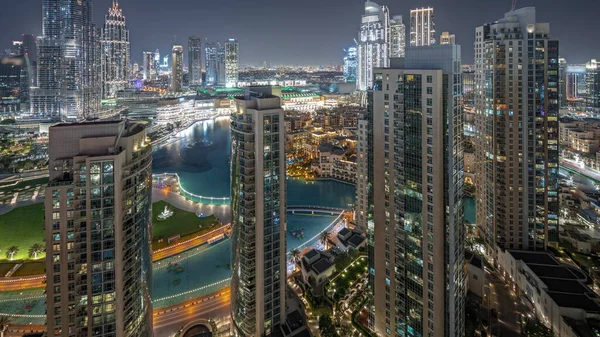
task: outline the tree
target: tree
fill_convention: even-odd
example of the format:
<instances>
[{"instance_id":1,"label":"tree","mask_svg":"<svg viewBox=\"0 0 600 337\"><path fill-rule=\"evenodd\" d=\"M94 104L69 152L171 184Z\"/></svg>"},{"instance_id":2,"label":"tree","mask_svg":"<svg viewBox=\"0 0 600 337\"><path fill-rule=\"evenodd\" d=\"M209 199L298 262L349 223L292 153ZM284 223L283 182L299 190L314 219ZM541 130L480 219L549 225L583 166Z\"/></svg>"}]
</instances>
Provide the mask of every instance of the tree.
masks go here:
<instances>
[{"instance_id":1,"label":"tree","mask_svg":"<svg viewBox=\"0 0 600 337\"><path fill-rule=\"evenodd\" d=\"M5 255L6 255L6 257L13 261L14 255L18 253L19 249L17 246L12 246L8 248Z\"/></svg>"},{"instance_id":2,"label":"tree","mask_svg":"<svg viewBox=\"0 0 600 337\"><path fill-rule=\"evenodd\" d=\"M542 323L536 319L528 319L525 323L523 330L523 336L540 337L554 337L553 331L548 328Z\"/></svg>"},{"instance_id":3,"label":"tree","mask_svg":"<svg viewBox=\"0 0 600 337\"><path fill-rule=\"evenodd\" d=\"M297 249L293 249L290 253L290 262L294 263L295 264L299 264L300 260L300 251Z\"/></svg>"},{"instance_id":4,"label":"tree","mask_svg":"<svg viewBox=\"0 0 600 337\"><path fill-rule=\"evenodd\" d=\"M7 329L10 322L9 323L9 318L6 316L0 316L0 337L4 337L4 334Z\"/></svg>"},{"instance_id":5,"label":"tree","mask_svg":"<svg viewBox=\"0 0 600 337\"><path fill-rule=\"evenodd\" d=\"M326 250L328 249L330 234L330 232L326 231L324 231L320 233L319 240L321 244L325 247L325 251Z\"/></svg>"},{"instance_id":6,"label":"tree","mask_svg":"<svg viewBox=\"0 0 600 337\"><path fill-rule=\"evenodd\" d=\"M321 315L319 318L319 330L321 337L339 337L337 333L331 317L332 316L325 315Z\"/></svg>"},{"instance_id":7,"label":"tree","mask_svg":"<svg viewBox=\"0 0 600 337\"><path fill-rule=\"evenodd\" d=\"M43 253L44 251L44 246L38 243L34 243L29 249L29 250L28 254L29 258L37 259L39 254Z\"/></svg>"}]
</instances>

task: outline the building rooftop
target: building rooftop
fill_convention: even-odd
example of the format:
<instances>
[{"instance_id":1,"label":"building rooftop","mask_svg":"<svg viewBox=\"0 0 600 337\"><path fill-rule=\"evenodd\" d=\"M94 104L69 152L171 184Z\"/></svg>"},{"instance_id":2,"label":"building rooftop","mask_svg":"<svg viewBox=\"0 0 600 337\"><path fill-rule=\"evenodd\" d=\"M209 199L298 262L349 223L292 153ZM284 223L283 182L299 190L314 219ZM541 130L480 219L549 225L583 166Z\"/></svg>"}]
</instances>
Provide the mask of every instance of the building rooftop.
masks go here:
<instances>
[{"instance_id":1,"label":"building rooftop","mask_svg":"<svg viewBox=\"0 0 600 337\"><path fill-rule=\"evenodd\" d=\"M326 258L321 258L321 259L314 263L312 266L313 272L314 270L316 274L320 274L324 272L332 266L334 265L334 262Z\"/></svg>"},{"instance_id":2,"label":"building rooftop","mask_svg":"<svg viewBox=\"0 0 600 337\"><path fill-rule=\"evenodd\" d=\"M509 250L509 252L516 260L520 260L527 264L534 264L555 265L561 265L558 261L548 254L544 252L533 252L525 251Z\"/></svg>"},{"instance_id":3,"label":"building rooftop","mask_svg":"<svg viewBox=\"0 0 600 337\"><path fill-rule=\"evenodd\" d=\"M550 277L558 279L572 280L585 279L585 275L578 271L567 267L563 265L556 266L554 265L543 265L531 264L527 263L528 267L540 278L546 277Z\"/></svg>"},{"instance_id":4,"label":"building rooftop","mask_svg":"<svg viewBox=\"0 0 600 337\"><path fill-rule=\"evenodd\" d=\"M319 254L317 250L313 249L304 254L304 258L305 257L310 260L311 259Z\"/></svg>"},{"instance_id":5,"label":"building rooftop","mask_svg":"<svg viewBox=\"0 0 600 337\"><path fill-rule=\"evenodd\" d=\"M583 294L578 294L555 292L548 292L548 295L561 307L576 308L584 310L591 313L600 313L600 306L593 300L587 296Z\"/></svg>"}]
</instances>

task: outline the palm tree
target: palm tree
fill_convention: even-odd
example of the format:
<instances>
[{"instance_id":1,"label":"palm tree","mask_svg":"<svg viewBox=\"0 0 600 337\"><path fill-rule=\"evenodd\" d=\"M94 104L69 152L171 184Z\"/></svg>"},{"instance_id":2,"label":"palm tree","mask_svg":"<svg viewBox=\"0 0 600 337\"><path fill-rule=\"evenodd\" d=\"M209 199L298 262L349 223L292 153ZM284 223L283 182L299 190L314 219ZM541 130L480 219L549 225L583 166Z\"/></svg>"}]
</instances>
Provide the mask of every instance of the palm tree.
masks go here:
<instances>
[{"instance_id":1,"label":"palm tree","mask_svg":"<svg viewBox=\"0 0 600 337\"><path fill-rule=\"evenodd\" d=\"M327 250L329 245L330 232L326 231L322 231L319 237L320 244L321 242L325 248L325 250Z\"/></svg>"},{"instance_id":2,"label":"palm tree","mask_svg":"<svg viewBox=\"0 0 600 337\"><path fill-rule=\"evenodd\" d=\"M0 316L0 337L4 337L4 333L7 329L9 324L9 318L6 316Z\"/></svg>"},{"instance_id":3,"label":"palm tree","mask_svg":"<svg viewBox=\"0 0 600 337\"><path fill-rule=\"evenodd\" d=\"M37 259L39 254L43 253L44 251L44 246L38 243L34 243L29 249L29 250L28 254L29 258Z\"/></svg>"},{"instance_id":4,"label":"palm tree","mask_svg":"<svg viewBox=\"0 0 600 337\"><path fill-rule=\"evenodd\" d=\"M15 254L18 253L19 249L17 246L12 246L8 248L5 255L7 255L5 256L11 260L13 260Z\"/></svg>"},{"instance_id":5,"label":"palm tree","mask_svg":"<svg viewBox=\"0 0 600 337\"><path fill-rule=\"evenodd\" d=\"M298 264L300 261L300 251L297 249L292 249L294 250L290 251L290 262L295 263L293 264Z\"/></svg>"}]
</instances>

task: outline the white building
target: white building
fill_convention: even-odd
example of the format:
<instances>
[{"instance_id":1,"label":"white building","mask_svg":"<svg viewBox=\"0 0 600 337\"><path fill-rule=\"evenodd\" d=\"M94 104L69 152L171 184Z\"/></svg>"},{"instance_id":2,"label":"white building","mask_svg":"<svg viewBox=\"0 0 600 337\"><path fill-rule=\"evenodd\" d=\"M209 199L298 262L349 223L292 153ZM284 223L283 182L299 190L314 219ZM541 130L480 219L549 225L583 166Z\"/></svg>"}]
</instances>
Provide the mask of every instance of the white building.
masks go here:
<instances>
[{"instance_id":1,"label":"white building","mask_svg":"<svg viewBox=\"0 0 600 337\"><path fill-rule=\"evenodd\" d=\"M426 8L414 9L410 11L411 21L411 30L410 34L411 42L410 40L411 46L428 46L436 43L435 36L435 28L433 8L430 7Z\"/></svg>"},{"instance_id":2,"label":"white building","mask_svg":"<svg viewBox=\"0 0 600 337\"><path fill-rule=\"evenodd\" d=\"M226 87L236 87L239 79L239 43L234 39L230 39L225 42L225 83Z\"/></svg>"},{"instance_id":3,"label":"white building","mask_svg":"<svg viewBox=\"0 0 600 337\"><path fill-rule=\"evenodd\" d=\"M357 90L365 91L372 87L373 79L373 68L385 67L389 66L389 57L388 44L390 24L388 7L382 6L368 0L365 4L365 12L362 18L359 34L358 49Z\"/></svg>"},{"instance_id":4,"label":"white building","mask_svg":"<svg viewBox=\"0 0 600 337\"><path fill-rule=\"evenodd\" d=\"M180 91L182 86L183 78L183 47L180 45L174 45L172 49L172 64L171 83L170 90L174 92Z\"/></svg>"}]
</instances>

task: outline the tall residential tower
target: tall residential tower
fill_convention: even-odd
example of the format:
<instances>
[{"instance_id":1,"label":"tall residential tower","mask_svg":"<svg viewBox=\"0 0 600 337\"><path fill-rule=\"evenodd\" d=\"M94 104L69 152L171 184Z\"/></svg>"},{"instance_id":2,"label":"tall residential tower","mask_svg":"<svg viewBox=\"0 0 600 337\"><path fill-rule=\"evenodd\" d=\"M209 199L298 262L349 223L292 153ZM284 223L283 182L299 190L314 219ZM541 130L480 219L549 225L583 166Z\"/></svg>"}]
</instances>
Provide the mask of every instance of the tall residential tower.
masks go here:
<instances>
[{"instance_id":1,"label":"tall residential tower","mask_svg":"<svg viewBox=\"0 0 600 337\"><path fill-rule=\"evenodd\" d=\"M128 85L130 74L130 51L129 32L126 27L125 18L117 0L113 0L113 4L105 18L105 22L100 41L102 50L101 60L102 72L102 76L103 98L112 98L116 97L116 92L124 90Z\"/></svg>"},{"instance_id":2,"label":"tall residential tower","mask_svg":"<svg viewBox=\"0 0 600 337\"><path fill-rule=\"evenodd\" d=\"M435 35L435 26L433 8L429 7L427 8L414 9L410 11L411 24L410 39L410 46L426 46L436 44Z\"/></svg>"},{"instance_id":3,"label":"tall residential tower","mask_svg":"<svg viewBox=\"0 0 600 337\"><path fill-rule=\"evenodd\" d=\"M224 43L225 49L225 83L227 87L235 87L239 79L239 43L234 39L229 39Z\"/></svg>"},{"instance_id":4,"label":"tall residential tower","mask_svg":"<svg viewBox=\"0 0 600 337\"><path fill-rule=\"evenodd\" d=\"M405 59L387 68L375 68L373 90L369 91L366 124L366 152L359 153L360 160L368 163L366 176L368 185L363 192L368 193L366 210L359 210L368 217L370 280L373 293L369 323L378 336L418 336L455 337L464 335L464 301L465 297L463 187L464 182L462 133L463 121L461 102L461 64L460 45L437 45L433 46L407 48Z\"/></svg>"},{"instance_id":5,"label":"tall residential tower","mask_svg":"<svg viewBox=\"0 0 600 337\"><path fill-rule=\"evenodd\" d=\"M285 138L284 113L281 107L281 89L277 87L248 87L244 96L236 97L234 110L231 115L231 171L232 247L231 314L233 331L236 336L270 336L277 327L285 322L286 274L286 238L285 234L286 214Z\"/></svg>"},{"instance_id":6,"label":"tall residential tower","mask_svg":"<svg viewBox=\"0 0 600 337\"><path fill-rule=\"evenodd\" d=\"M142 124L123 121L67 123L49 128L49 182L45 192L45 239L47 247L46 264L46 290L47 332L53 336L117 336L152 337L151 266L151 177L152 149Z\"/></svg>"},{"instance_id":7,"label":"tall residential tower","mask_svg":"<svg viewBox=\"0 0 600 337\"><path fill-rule=\"evenodd\" d=\"M475 55L475 101L476 145L475 160L477 164L475 180L476 192L476 221L484 235L489 256L493 256L497 248L532 250L545 250L548 242L558 242L558 217L559 213L558 188L558 175L559 163L558 140L559 81L558 42L550 37L550 27L548 23L537 23L535 7L528 7L507 13L500 20L476 28Z\"/></svg>"},{"instance_id":8,"label":"tall residential tower","mask_svg":"<svg viewBox=\"0 0 600 337\"><path fill-rule=\"evenodd\" d=\"M358 42L358 56L357 85L357 90L364 91L371 88L373 79L373 68L378 67L387 67L389 64L389 31L390 27L389 12L387 6L382 6L370 1L365 1L365 12L362 16Z\"/></svg>"},{"instance_id":9,"label":"tall residential tower","mask_svg":"<svg viewBox=\"0 0 600 337\"><path fill-rule=\"evenodd\" d=\"M189 82L190 86L198 86L202 84L202 64L201 57L202 53L201 42L201 38L197 37L189 37L188 42L188 62Z\"/></svg>"},{"instance_id":10,"label":"tall residential tower","mask_svg":"<svg viewBox=\"0 0 600 337\"><path fill-rule=\"evenodd\" d=\"M393 16L393 17L390 21L390 43L389 41L390 58L396 58L405 57L406 41L406 35L405 26L402 20L402 15Z\"/></svg>"},{"instance_id":11,"label":"tall residential tower","mask_svg":"<svg viewBox=\"0 0 600 337\"><path fill-rule=\"evenodd\" d=\"M170 91L176 92L181 91L182 87L183 79L183 47L180 45L174 45L172 49L172 53L171 76L171 80Z\"/></svg>"},{"instance_id":12,"label":"tall residential tower","mask_svg":"<svg viewBox=\"0 0 600 337\"><path fill-rule=\"evenodd\" d=\"M356 82L357 68L358 63L357 58L357 47L351 47L345 50L346 54L343 59L343 73L345 82Z\"/></svg>"}]
</instances>

